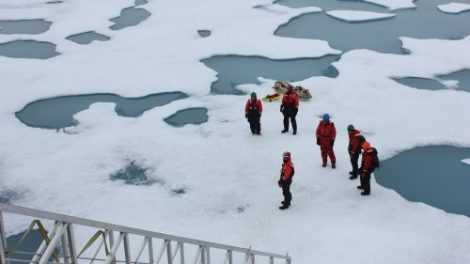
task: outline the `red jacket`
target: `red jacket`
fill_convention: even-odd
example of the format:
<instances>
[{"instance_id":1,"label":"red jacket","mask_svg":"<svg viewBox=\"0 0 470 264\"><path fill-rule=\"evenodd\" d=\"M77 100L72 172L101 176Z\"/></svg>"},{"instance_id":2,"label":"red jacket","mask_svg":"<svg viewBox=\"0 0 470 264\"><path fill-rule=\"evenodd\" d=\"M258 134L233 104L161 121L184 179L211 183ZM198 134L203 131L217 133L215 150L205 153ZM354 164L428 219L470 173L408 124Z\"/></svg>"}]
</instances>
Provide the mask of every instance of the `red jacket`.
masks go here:
<instances>
[{"instance_id":1,"label":"red jacket","mask_svg":"<svg viewBox=\"0 0 470 264\"><path fill-rule=\"evenodd\" d=\"M294 166L291 160L289 159L288 161L283 163L282 165L281 174L281 179L285 181L291 180L294 174Z\"/></svg>"},{"instance_id":2,"label":"red jacket","mask_svg":"<svg viewBox=\"0 0 470 264\"><path fill-rule=\"evenodd\" d=\"M349 143L348 150L352 156L353 155L356 154L361 153L361 142L358 137L359 135L360 137L360 131L356 130L353 130L353 131L349 133Z\"/></svg>"},{"instance_id":3,"label":"red jacket","mask_svg":"<svg viewBox=\"0 0 470 264\"><path fill-rule=\"evenodd\" d=\"M361 174L364 173L370 173L373 171L374 167L373 168L374 159L377 154L377 152L375 148L368 148L370 149L365 149L362 155Z\"/></svg>"},{"instance_id":4,"label":"red jacket","mask_svg":"<svg viewBox=\"0 0 470 264\"><path fill-rule=\"evenodd\" d=\"M262 112L262 104L260 100L256 100L256 101L249 99L248 100L245 107L245 113L248 113L250 109L251 110L257 110L259 113L260 115Z\"/></svg>"},{"instance_id":5,"label":"red jacket","mask_svg":"<svg viewBox=\"0 0 470 264\"><path fill-rule=\"evenodd\" d=\"M332 141L334 141L336 137L336 130L335 126L333 122L325 122L321 120L318 125L316 131L316 136L320 141L320 145L325 146L330 146Z\"/></svg>"},{"instance_id":6,"label":"red jacket","mask_svg":"<svg viewBox=\"0 0 470 264\"><path fill-rule=\"evenodd\" d=\"M284 94L282 101L282 105L294 105L297 109L299 105L299 97L296 92L292 90L291 92L288 92Z\"/></svg>"}]
</instances>

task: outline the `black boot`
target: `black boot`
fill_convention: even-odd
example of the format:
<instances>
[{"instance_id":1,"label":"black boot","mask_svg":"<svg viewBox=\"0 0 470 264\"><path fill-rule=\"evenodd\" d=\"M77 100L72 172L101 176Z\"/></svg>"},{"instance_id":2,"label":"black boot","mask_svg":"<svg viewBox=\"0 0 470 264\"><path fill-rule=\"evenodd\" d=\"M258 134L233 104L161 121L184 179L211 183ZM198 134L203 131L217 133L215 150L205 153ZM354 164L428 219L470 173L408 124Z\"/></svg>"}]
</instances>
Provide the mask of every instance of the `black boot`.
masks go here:
<instances>
[{"instance_id":1,"label":"black boot","mask_svg":"<svg viewBox=\"0 0 470 264\"><path fill-rule=\"evenodd\" d=\"M322 165L322 167L326 167L327 163L325 161Z\"/></svg>"},{"instance_id":2,"label":"black boot","mask_svg":"<svg viewBox=\"0 0 470 264\"><path fill-rule=\"evenodd\" d=\"M278 208L281 210L284 210L290 207L288 206L290 205L284 204Z\"/></svg>"},{"instance_id":3,"label":"black boot","mask_svg":"<svg viewBox=\"0 0 470 264\"><path fill-rule=\"evenodd\" d=\"M362 193L361 191L361 195L366 196L366 195L370 195L370 192L363 191Z\"/></svg>"},{"instance_id":4,"label":"black boot","mask_svg":"<svg viewBox=\"0 0 470 264\"><path fill-rule=\"evenodd\" d=\"M350 176L349 179L351 180L353 180L359 177L356 176Z\"/></svg>"}]
</instances>

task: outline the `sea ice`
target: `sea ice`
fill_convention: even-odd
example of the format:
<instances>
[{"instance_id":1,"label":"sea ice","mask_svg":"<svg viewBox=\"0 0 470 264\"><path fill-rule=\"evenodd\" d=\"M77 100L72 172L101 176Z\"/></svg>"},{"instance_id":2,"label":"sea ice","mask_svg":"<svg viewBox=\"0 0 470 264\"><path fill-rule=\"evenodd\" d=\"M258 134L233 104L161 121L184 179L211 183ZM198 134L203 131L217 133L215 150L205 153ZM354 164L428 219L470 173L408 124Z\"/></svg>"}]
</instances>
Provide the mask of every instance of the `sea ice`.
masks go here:
<instances>
[{"instance_id":1,"label":"sea ice","mask_svg":"<svg viewBox=\"0 0 470 264\"><path fill-rule=\"evenodd\" d=\"M452 3L440 5L438 6L439 10L445 13L456 14L457 14L468 11L470 10L470 4L460 3L452 2Z\"/></svg>"},{"instance_id":2,"label":"sea ice","mask_svg":"<svg viewBox=\"0 0 470 264\"><path fill-rule=\"evenodd\" d=\"M326 12L329 15L333 17L344 21L351 22L364 22L368 21L379 20L394 17L395 15L396 14L385 13L381 13L364 11L348 10L335 10Z\"/></svg>"}]
</instances>

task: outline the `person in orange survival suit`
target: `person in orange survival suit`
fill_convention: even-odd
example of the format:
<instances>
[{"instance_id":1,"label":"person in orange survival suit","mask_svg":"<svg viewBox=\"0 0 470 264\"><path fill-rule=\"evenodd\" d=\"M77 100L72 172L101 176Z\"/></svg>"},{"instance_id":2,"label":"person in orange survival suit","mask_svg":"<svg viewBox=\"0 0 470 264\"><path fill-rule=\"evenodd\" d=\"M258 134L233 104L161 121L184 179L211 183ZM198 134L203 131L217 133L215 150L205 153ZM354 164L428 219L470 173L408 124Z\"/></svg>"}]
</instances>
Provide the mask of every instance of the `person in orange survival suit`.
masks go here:
<instances>
[{"instance_id":1,"label":"person in orange survival suit","mask_svg":"<svg viewBox=\"0 0 470 264\"><path fill-rule=\"evenodd\" d=\"M279 187L282 188L283 195L284 197L284 201L280 202L283 204L279 208L280 210L284 210L288 208L289 208L292 199L292 195L290 191L290 184L291 186L293 176L295 172L293 162L292 164L291 156L290 152L284 152L283 155L283 163L282 165L280 178L278 182Z\"/></svg>"},{"instance_id":2,"label":"person in orange survival suit","mask_svg":"<svg viewBox=\"0 0 470 264\"><path fill-rule=\"evenodd\" d=\"M297 125L295 117L296 117L298 111L299 103L299 97L295 91L294 92L293 87L291 84L288 88L288 91L284 94L280 108L280 110L283 114L284 117L283 122L284 128L281 132L281 133L285 133L289 131L289 118L290 118L292 125L293 131L293 135L297 135Z\"/></svg>"},{"instance_id":3,"label":"person in orange survival suit","mask_svg":"<svg viewBox=\"0 0 470 264\"><path fill-rule=\"evenodd\" d=\"M370 180L372 172L376 169L380 167L377 150L372 147L370 143L366 141L362 145L363 150L362 157L361 167L359 168L360 174L360 179L361 185L356 187L359 189L362 189L361 195L370 195Z\"/></svg>"},{"instance_id":4,"label":"person in orange survival suit","mask_svg":"<svg viewBox=\"0 0 470 264\"><path fill-rule=\"evenodd\" d=\"M333 149L334 144L336 136L336 129L334 123L330 122L330 118L329 114L325 113L322 118L317 127L316 131L317 145L319 145L321 150L321 155L323 163L322 162L322 167L326 167L327 161L327 155L330 159L332 168L336 168L336 158Z\"/></svg>"},{"instance_id":5,"label":"person in orange survival suit","mask_svg":"<svg viewBox=\"0 0 470 264\"><path fill-rule=\"evenodd\" d=\"M349 139L348 150L352 167L352 171L349 172L350 176L351 177L348 178L352 180L357 178L358 176L358 165L359 155L362 153L361 148L362 144L365 142L365 138L361 135L360 131L355 128L351 123L347 128Z\"/></svg>"},{"instance_id":6,"label":"person in orange survival suit","mask_svg":"<svg viewBox=\"0 0 470 264\"><path fill-rule=\"evenodd\" d=\"M251 94L251 98L247 101L245 108L245 117L249 123L251 132L256 135L260 135L261 127L260 120L262 112L262 105L261 101L257 99L257 97L256 93L252 92Z\"/></svg>"}]
</instances>

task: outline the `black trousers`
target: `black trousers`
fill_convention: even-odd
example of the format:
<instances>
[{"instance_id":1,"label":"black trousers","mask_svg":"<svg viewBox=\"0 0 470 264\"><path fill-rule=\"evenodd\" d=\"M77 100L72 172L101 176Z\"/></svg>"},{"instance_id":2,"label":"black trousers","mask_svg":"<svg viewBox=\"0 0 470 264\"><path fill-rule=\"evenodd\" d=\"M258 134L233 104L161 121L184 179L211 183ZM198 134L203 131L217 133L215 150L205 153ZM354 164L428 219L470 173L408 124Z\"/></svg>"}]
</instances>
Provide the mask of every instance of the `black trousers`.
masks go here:
<instances>
[{"instance_id":1,"label":"black trousers","mask_svg":"<svg viewBox=\"0 0 470 264\"><path fill-rule=\"evenodd\" d=\"M371 172L369 172L362 175L360 176L360 180L361 186L364 192L368 194L370 193L370 186Z\"/></svg>"},{"instance_id":2,"label":"black trousers","mask_svg":"<svg viewBox=\"0 0 470 264\"><path fill-rule=\"evenodd\" d=\"M250 125L250 129L253 134L260 134L261 129L260 120L260 114L258 113L249 113L248 116L248 121Z\"/></svg>"},{"instance_id":3,"label":"black trousers","mask_svg":"<svg viewBox=\"0 0 470 264\"><path fill-rule=\"evenodd\" d=\"M358 175L358 165L359 153L353 154L350 153L350 159L352 167L352 177L357 177Z\"/></svg>"},{"instance_id":4,"label":"black trousers","mask_svg":"<svg viewBox=\"0 0 470 264\"><path fill-rule=\"evenodd\" d=\"M297 112L295 108L296 107L292 107L286 106L283 112L284 118L283 120L284 130L287 131L289 130L289 118L292 124L293 132L296 133L297 131L296 116Z\"/></svg>"},{"instance_id":5,"label":"black trousers","mask_svg":"<svg viewBox=\"0 0 470 264\"><path fill-rule=\"evenodd\" d=\"M286 181L282 186L282 190L284 198L284 205L289 207L292 199L292 195L290 191L290 189L291 181Z\"/></svg>"}]
</instances>

